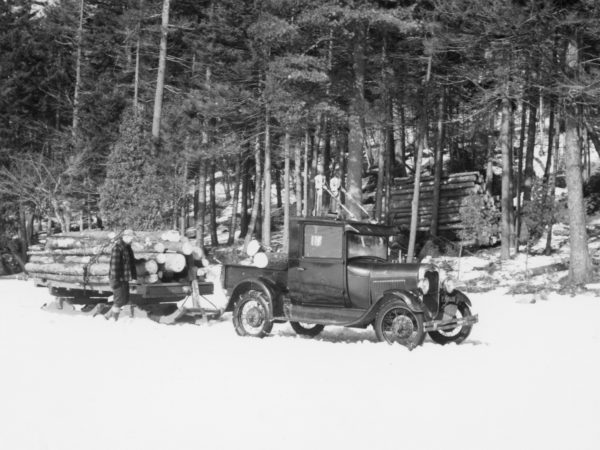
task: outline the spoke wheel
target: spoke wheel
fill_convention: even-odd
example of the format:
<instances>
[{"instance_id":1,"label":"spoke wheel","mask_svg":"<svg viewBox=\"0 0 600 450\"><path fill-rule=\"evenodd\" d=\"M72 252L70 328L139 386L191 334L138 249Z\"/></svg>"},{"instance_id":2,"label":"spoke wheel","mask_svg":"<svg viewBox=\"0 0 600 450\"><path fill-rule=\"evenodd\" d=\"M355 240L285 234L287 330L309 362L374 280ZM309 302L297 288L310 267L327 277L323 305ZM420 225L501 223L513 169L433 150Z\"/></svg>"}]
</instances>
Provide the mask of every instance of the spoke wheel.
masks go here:
<instances>
[{"instance_id":1,"label":"spoke wheel","mask_svg":"<svg viewBox=\"0 0 600 450\"><path fill-rule=\"evenodd\" d=\"M238 335L243 336L251 336L261 338L269 334L272 328L273 324L269 317L269 309L267 301L263 293L255 290L250 290L242 295L236 304L233 313L233 324Z\"/></svg>"},{"instance_id":2,"label":"spoke wheel","mask_svg":"<svg viewBox=\"0 0 600 450\"><path fill-rule=\"evenodd\" d=\"M324 329L324 325L320 324L311 324L291 321L290 324L293 329L297 334L305 336L314 337L321 333Z\"/></svg>"},{"instance_id":3,"label":"spoke wheel","mask_svg":"<svg viewBox=\"0 0 600 450\"><path fill-rule=\"evenodd\" d=\"M464 325L448 330L441 330L429 332L429 335L434 342L443 345L450 343L454 343L458 344L466 340L470 333L473 325ZM462 318L470 316L471 312L469 306L463 302L458 304L448 304L444 306L443 315L443 319L446 320L454 318Z\"/></svg>"},{"instance_id":4,"label":"spoke wheel","mask_svg":"<svg viewBox=\"0 0 600 450\"><path fill-rule=\"evenodd\" d=\"M422 314L412 312L404 302L400 300L394 300L384 303L377 314L374 324L377 339L391 344L398 343L412 350L414 348L422 344L425 336L423 325L423 319Z\"/></svg>"}]
</instances>

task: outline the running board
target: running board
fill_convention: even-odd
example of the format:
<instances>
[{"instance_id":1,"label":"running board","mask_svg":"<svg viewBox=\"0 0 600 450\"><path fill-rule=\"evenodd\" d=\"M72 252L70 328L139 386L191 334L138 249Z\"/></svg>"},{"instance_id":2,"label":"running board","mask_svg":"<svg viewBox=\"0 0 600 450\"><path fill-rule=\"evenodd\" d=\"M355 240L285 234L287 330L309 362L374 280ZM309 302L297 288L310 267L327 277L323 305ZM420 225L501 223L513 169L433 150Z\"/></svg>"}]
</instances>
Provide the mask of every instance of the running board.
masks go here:
<instances>
[{"instance_id":1,"label":"running board","mask_svg":"<svg viewBox=\"0 0 600 450\"><path fill-rule=\"evenodd\" d=\"M346 326L357 323L368 312L361 309L339 308L309 307L290 304L284 306L285 314L285 319L290 321L314 323L315 324Z\"/></svg>"}]
</instances>

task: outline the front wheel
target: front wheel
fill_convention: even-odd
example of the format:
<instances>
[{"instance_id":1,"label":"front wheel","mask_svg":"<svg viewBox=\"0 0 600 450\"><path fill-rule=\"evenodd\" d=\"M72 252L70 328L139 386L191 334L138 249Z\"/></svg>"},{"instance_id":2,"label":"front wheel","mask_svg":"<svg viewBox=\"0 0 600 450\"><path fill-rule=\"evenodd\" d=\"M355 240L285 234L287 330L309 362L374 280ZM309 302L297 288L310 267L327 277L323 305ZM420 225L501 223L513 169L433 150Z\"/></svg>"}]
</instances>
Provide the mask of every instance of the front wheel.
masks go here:
<instances>
[{"instance_id":1,"label":"front wheel","mask_svg":"<svg viewBox=\"0 0 600 450\"><path fill-rule=\"evenodd\" d=\"M324 329L324 325L320 324L307 324L293 321L289 323L293 329L297 334L305 336L314 337L321 333Z\"/></svg>"},{"instance_id":2,"label":"front wheel","mask_svg":"<svg viewBox=\"0 0 600 450\"><path fill-rule=\"evenodd\" d=\"M398 343L412 350L423 343L425 335L424 331L422 314L413 312L403 301L398 299L387 302L380 309L377 314L373 325L377 336L378 340L388 342L389 344Z\"/></svg>"},{"instance_id":3,"label":"front wheel","mask_svg":"<svg viewBox=\"0 0 600 450\"><path fill-rule=\"evenodd\" d=\"M269 317L269 309L267 301L263 293L255 290L251 290L241 295L236 304L233 313L233 324L238 335L243 336L250 336L262 338L269 334L272 329L273 324Z\"/></svg>"},{"instance_id":4,"label":"front wheel","mask_svg":"<svg viewBox=\"0 0 600 450\"><path fill-rule=\"evenodd\" d=\"M434 342L443 345L450 343L454 343L459 344L468 338L472 328L472 325L464 325L448 330L429 331L429 335ZM464 303L460 303L456 304L453 303L444 305L443 315L443 319L446 320L457 318L457 319L471 316L471 312L469 306Z\"/></svg>"}]
</instances>

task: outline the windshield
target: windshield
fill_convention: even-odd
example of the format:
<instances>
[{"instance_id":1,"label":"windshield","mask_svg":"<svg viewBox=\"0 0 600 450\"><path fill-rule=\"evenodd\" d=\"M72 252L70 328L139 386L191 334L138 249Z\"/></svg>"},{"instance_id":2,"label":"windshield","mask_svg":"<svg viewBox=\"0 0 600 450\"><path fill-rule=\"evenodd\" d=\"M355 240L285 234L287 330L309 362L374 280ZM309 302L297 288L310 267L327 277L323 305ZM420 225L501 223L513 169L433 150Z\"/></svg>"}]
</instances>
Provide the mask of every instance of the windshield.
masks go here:
<instances>
[{"instance_id":1,"label":"windshield","mask_svg":"<svg viewBox=\"0 0 600 450\"><path fill-rule=\"evenodd\" d=\"M375 256L387 260L388 250L387 237L382 236L364 235L351 233L347 233L348 239L347 246L349 259L351 258L365 256Z\"/></svg>"}]
</instances>

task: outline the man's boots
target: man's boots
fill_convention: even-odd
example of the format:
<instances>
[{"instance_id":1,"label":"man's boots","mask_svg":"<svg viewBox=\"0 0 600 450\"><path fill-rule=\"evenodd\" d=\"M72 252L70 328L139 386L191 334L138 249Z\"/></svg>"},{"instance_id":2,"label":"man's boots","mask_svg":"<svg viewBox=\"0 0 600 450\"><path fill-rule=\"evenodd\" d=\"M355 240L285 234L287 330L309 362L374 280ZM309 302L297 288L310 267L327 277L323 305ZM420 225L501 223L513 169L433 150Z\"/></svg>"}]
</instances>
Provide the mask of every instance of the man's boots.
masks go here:
<instances>
[{"instance_id":1,"label":"man's boots","mask_svg":"<svg viewBox=\"0 0 600 450\"><path fill-rule=\"evenodd\" d=\"M121 308L119 306L113 305L111 309L103 316L108 320L112 318L116 321L118 320L119 314L121 310Z\"/></svg>"}]
</instances>

